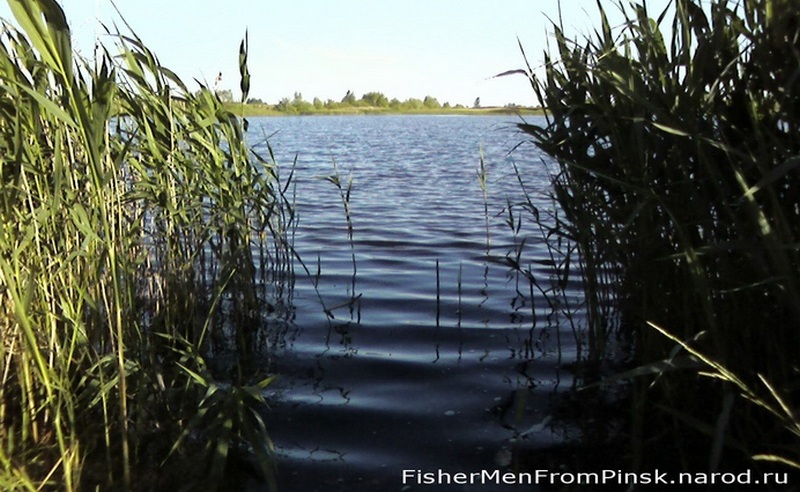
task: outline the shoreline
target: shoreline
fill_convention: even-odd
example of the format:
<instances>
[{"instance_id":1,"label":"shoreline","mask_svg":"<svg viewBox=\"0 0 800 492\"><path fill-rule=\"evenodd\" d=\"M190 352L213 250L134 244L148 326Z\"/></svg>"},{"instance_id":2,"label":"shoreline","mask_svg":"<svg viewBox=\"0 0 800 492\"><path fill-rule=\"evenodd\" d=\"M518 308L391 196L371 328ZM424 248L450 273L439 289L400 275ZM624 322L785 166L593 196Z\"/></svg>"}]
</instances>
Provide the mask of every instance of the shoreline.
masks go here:
<instances>
[{"instance_id":1,"label":"shoreline","mask_svg":"<svg viewBox=\"0 0 800 492\"><path fill-rule=\"evenodd\" d=\"M235 114L245 117L268 116L361 116L368 115L372 116L389 115L465 115L474 116L497 115L539 115L544 114L543 108L519 107L453 108L445 109L396 110L391 108L367 107L360 107L356 106L341 108L298 112L280 111L275 109L273 105L260 104L225 103L225 108Z\"/></svg>"}]
</instances>

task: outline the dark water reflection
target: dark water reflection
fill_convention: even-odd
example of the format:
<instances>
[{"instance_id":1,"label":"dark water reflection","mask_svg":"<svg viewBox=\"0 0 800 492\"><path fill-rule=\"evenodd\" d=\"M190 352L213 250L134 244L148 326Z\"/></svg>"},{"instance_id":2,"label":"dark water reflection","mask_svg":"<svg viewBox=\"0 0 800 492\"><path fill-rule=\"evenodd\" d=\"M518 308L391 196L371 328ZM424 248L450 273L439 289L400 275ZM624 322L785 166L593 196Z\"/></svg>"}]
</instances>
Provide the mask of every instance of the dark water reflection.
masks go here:
<instances>
[{"instance_id":1,"label":"dark water reflection","mask_svg":"<svg viewBox=\"0 0 800 492\"><path fill-rule=\"evenodd\" d=\"M293 294L293 317L271 349L271 369L282 375L271 391L267 424L279 456L280 490L506 490L499 486L420 486L402 483L402 470L469 472L499 468L508 471L506 450L518 447L545 447L562 438L540 423L547 417L548 398L560 385L570 384L569 376L558 372L559 337L564 359L570 360L572 329L558 325L546 300L503 262L526 239L521 261L545 284L552 272L539 264L550 260L537 229L528 220L517 235L506 224L505 206L523 199L511 162L521 169L527 189L543 209L552 205L542 197L548 186L545 166L532 145L507 155L524 137L513 129L514 117L377 116L259 118L251 121L252 139L275 133L269 140L284 168L297 156L296 203L300 218L294 244L313 276L308 278L298 264L298 278ZM334 174L334 161L343 185L353 176L349 205L353 229L352 244L339 188L323 178ZM481 148L488 172L488 226L478 174ZM577 284L569 283L566 294L578 304Z\"/></svg>"}]
</instances>

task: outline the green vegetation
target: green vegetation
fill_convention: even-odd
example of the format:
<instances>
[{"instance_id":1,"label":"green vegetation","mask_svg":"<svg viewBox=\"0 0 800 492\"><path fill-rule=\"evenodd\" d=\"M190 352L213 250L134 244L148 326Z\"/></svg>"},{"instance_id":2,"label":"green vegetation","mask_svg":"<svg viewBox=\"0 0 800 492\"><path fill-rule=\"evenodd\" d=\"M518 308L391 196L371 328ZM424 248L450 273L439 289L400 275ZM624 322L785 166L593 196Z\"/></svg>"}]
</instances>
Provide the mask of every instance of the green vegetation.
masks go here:
<instances>
[{"instance_id":1,"label":"green vegetation","mask_svg":"<svg viewBox=\"0 0 800 492\"><path fill-rule=\"evenodd\" d=\"M522 108L453 107L430 96L399 101L371 91L358 98L350 91L339 101L305 100L299 92L273 106L248 97L247 39L240 48L242 103L205 88L193 93L133 34L119 35L119 57L104 52L92 64L73 58L67 21L55 0L8 0L24 34L4 24L0 44L0 488L10 490L192 487L188 475L210 489L231 479L237 460L274 482L269 437L261 413L271 376L257 373L260 341L269 323L281 322L283 291L292 278L292 252L287 238L294 221L272 156L259 156L247 147L245 116L265 114L516 113ZM558 163L551 182L560 212L539 232L554 245L552 262L559 270L552 286L536 285L556 313L577 328L565 291L572 262L578 262L585 288L588 319L580 378L598 383L598 368L618 371L606 384L628 381L630 416L623 431L628 469L644 469L656 461L689 470L718 469L729 457L800 467L800 419L797 415L800 348L800 195L798 188L800 104L800 6L790 0L747 0L735 5L719 0L704 8L689 0L676 0L670 38L662 32L666 11L653 20L643 4L625 8L626 24L614 32L601 8L602 27L590 39L573 43L555 26L558 61L548 59L542 80L528 69L547 123L519 125ZM329 179L339 188L349 224L349 192L336 175ZM539 220L539 212L530 200L521 206ZM519 227L509 205L510 225ZM620 352L633 362L621 366Z\"/></svg>"},{"instance_id":2,"label":"green vegetation","mask_svg":"<svg viewBox=\"0 0 800 492\"><path fill-rule=\"evenodd\" d=\"M328 100L324 102L316 97L310 102L304 100L301 93L296 92L292 98L284 98L273 106L255 98L249 99L244 103L226 103L226 108L236 113L246 116L307 115L356 114L466 114L470 115L481 114L540 114L542 110L510 104L503 107L482 107L478 104L471 109L459 104L452 107L448 102L441 104L436 97L427 96L423 99L410 98L402 102L395 98L389 99L382 92L367 92L359 100L351 91L347 91L341 101Z\"/></svg>"},{"instance_id":3,"label":"green vegetation","mask_svg":"<svg viewBox=\"0 0 800 492\"><path fill-rule=\"evenodd\" d=\"M235 464L235 454L269 481L273 475L268 436L260 412L264 407L262 392L272 378L254 371L260 333L281 313L280 289L292 276L286 237L293 218L282 196L275 163L252 153L244 140L245 122L224 108L219 98L207 89L194 94L132 34L118 35L119 56L103 52L92 64L73 58L68 22L54 0L8 0L23 34L4 24L0 46L0 367L0 490L114 490L202 487L212 490ZM240 53L243 100L249 89L246 39Z\"/></svg>"},{"instance_id":4,"label":"green vegetation","mask_svg":"<svg viewBox=\"0 0 800 492\"><path fill-rule=\"evenodd\" d=\"M547 58L544 78L539 78L528 68L532 83L547 116L546 125L520 125L559 165L553 176L553 193L565 215L560 232L579 248L588 314L586 367L602 367L617 359L613 352L629 353L635 367L613 380L630 379L631 417L623 434L630 438L627 459L633 468L660 461L685 470L715 469L748 459L752 467L777 462L800 469L799 371L800 349L800 191L798 185L800 106L800 4L789 0L712 1L709 6L688 0L677 0L671 25L665 10L652 19L644 4L621 8L627 20L619 30L612 30L601 7L602 25L591 38L573 42L555 25L556 59Z\"/></svg>"}]
</instances>

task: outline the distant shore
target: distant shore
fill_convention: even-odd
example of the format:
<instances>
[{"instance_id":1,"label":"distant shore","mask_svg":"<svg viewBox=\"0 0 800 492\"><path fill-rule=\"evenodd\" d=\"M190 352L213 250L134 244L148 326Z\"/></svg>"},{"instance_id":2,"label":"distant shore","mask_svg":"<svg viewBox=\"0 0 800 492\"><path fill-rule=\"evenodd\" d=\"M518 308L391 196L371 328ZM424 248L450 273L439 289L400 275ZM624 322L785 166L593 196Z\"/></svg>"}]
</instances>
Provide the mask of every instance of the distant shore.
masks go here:
<instances>
[{"instance_id":1,"label":"distant shore","mask_svg":"<svg viewBox=\"0 0 800 492\"><path fill-rule=\"evenodd\" d=\"M543 113L542 108L522 107L492 107L470 108L459 107L449 108L424 108L414 109L365 106L351 106L336 108L316 108L303 111L283 111L270 104L236 103L226 103L225 107L233 113L247 117L260 116L303 116L346 115L518 115L538 115Z\"/></svg>"}]
</instances>

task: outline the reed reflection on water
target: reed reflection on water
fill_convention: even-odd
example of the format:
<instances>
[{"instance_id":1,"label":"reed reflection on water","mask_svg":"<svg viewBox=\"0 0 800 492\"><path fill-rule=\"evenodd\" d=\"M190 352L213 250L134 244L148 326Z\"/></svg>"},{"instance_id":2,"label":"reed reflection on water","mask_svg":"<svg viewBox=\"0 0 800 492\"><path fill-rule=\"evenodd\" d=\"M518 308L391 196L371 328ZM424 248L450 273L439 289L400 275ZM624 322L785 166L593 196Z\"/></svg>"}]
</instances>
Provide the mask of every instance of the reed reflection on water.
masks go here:
<instances>
[{"instance_id":1,"label":"reed reflection on water","mask_svg":"<svg viewBox=\"0 0 800 492\"><path fill-rule=\"evenodd\" d=\"M558 359L574 353L572 326L560 326L570 308L579 323L580 295L576 277L567 281L561 301L570 305L555 307L513 265L529 270L542 287L553 279L553 259L536 227L517 204L526 200L515 172L515 165L534 204L543 211L554 207L545 195L549 184L546 165L532 145L508 154L524 137L514 130L515 117L395 116L283 117L251 120L251 142L266 134L283 169L296 158L294 181L298 218L294 244L310 275L298 264L291 323L272 347L271 369L280 374L267 424L280 457L279 474L286 490L372 490L380 484L399 490L401 469L436 467L464 470L497 467L511 446L542 447L562 439L540 423L547 418L548 397L570 376L558 371Z\"/></svg>"}]
</instances>

